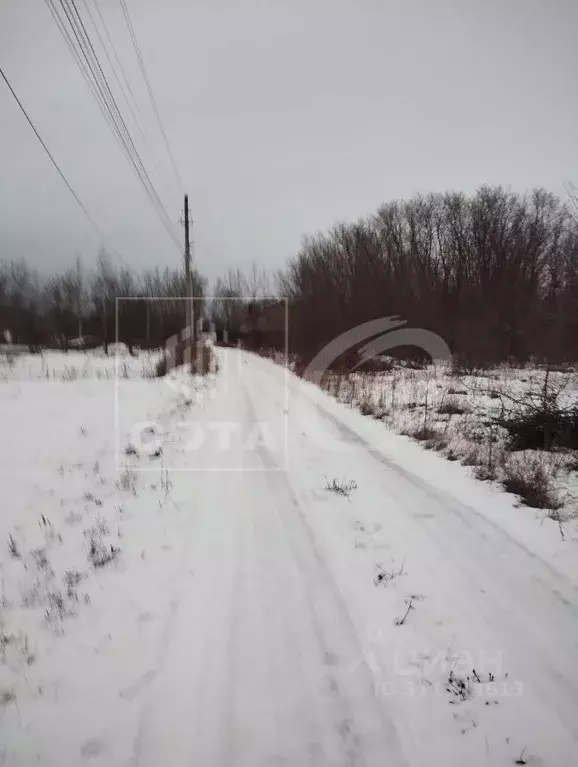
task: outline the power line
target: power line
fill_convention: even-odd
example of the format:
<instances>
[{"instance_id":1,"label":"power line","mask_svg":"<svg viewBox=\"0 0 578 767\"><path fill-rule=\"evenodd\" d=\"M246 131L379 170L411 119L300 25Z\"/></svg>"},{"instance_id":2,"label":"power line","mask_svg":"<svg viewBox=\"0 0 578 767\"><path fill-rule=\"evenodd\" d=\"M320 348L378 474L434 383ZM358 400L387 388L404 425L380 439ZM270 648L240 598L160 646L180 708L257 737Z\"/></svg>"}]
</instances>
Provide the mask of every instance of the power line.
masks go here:
<instances>
[{"instance_id":1,"label":"power line","mask_svg":"<svg viewBox=\"0 0 578 767\"><path fill-rule=\"evenodd\" d=\"M56 0L44 0L49 9L54 20L89 89L97 103L104 118L107 122L111 130L114 131L114 126L110 116L106 111L101 103L95 86L91 79L91 75L86 63L79 54L69 33L55 6Z\"/></svg>"},{"instance_id":2,"label":"power line","mask_svg":"<svg viewBox=\"0 0 578 767\"><path fill-rule=\"evenodd\" d=\"M179 241L171 227L170 219L151 180L141 159L112 92L108 81L74 0L60 0L62 6L79 42L84 57L95 79L100 94L104 101L105 107L111 116L115 125L122 144L127 153L129 159L154 206L169 235L180 252L181 246ZM69 14L64 5L68 7Z\"/></svg>"},{"instance_id":3,"label":"power line","mask_svg":"<svg viewBox=\"0 0 578 767\"><path fill-rule=\"evenodd\" d=\"M91 92L126 158L154 207L161 222L180 252L181 245L171 226L170 219L140 157L114 96L74 0L60 0L61 14L55 6L55 0L45 0L53 12L53 16L76 62L90 87Z\"/></svg>"},{"instance_id":4,"label":"power line","mask_svg":"<svg viewBox=\"0 0 578 767\"><path fill-rule=\"evenodd\" d=\"M117 54L111 37L99 7L96 0L92 0L107 38L117 65L116 67L112 60L94 17L88 5L87 0L81 0L84 6L93 28L97 36L119 88L130 111L138 131L152 155L152 150L145 135L139 116L142 120L135 98L119 58ZM122 75L123 81L122 83L117 70L117 66Z\"/></svg>"},{"instance_id":5,"label":"power line","mask_svg":"<svg viewBox=\"0 0 578 767\"><path fill-rule=\"evenodd\" d=\"M85 27L76 7L74 0L60 0L61 4L73 31L85 61L88 66L107 114L111 117L115 131L122 142L123 147L129 152L132 148L136 154L136 149L113 95L108 82ZM130 158L134 161L134 155L130 154Z\"/></svg>"},{"instance_id":6,"label":"power line","mask_svg":"<svg viewBox=\"0 0 578 767\"><path fill-rule=\"evenodd\" d=\"M173 169L182 192L184 186L180 175L165 131L161 119L160 114L144 62L138 41L125 0L120 0L120 3L138 61L149 95L153 108Z\"/></svg>"},{"instance_id":7,"label":"power line","mask_svg":"<svg viewBox=\"0 0 578 767\"><path fill-rule=\"evenodd\" d=\"M94 87L90 80L88 71L87 71L86 66L80 59L76 57L74 48L66 33L66 30L58 14L54 5L54 0L45 0L45 2L69 50L73 56L89 88L94 94Z\"/></svg>"},{"instance_id":8,"label":"power line","mask_svg":"<svg viewBox=\"0 0 578 767\"><path fill-rule=\"evenodd\" d=\"M99 235L102 236L100 229L90 215L87 210L51 153L35 126L13 88L1 67L0 68L0 73L11 93L43 148L66 186L85 215Z\"/></svg>"},{"instance_id":9,"label":"power line","mask_svg":"<svg viewBox=\"0 0 578 767\"><path fill-rule=\"evenodd\" d=\"M107 42L103 39L94 16L89 7L89 0L81 0L90 19L92 26L96 33L119 88L130 111L138 131L146 147L152 158L154 168L158 171L159 180L164 181L164 176L158 154L151 146L146 128L146 122L140 109L129 80L117 51L103 14L97 0L90 0L99 21ZM109 55L108 49L110 49L111 55Z\"/></svg>"},{"instance_id":10,"label":"power line","mask_svg":"<svg viewBox=\"0 0 578 767\"><path fill-rule=\"evenodd\" d=\"M39 133L0 66L0 74L6 83L11 93L52 163L68 189L94 229L101 239L128 269L131 269L125 258L110 242L101 229L90 215L72 186L67 179L45 143Z\"/></svg>"}]
</instances>

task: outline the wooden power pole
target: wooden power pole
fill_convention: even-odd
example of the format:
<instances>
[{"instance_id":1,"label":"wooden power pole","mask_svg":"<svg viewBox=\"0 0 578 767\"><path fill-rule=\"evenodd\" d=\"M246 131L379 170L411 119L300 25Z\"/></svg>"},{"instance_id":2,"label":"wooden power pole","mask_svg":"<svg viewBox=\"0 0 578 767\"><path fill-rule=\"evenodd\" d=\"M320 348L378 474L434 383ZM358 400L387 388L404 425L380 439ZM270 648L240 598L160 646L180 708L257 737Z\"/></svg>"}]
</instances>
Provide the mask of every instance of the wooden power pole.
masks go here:
<instances>
[{"instance_id":1,"label":"wooden power pole","mask_svg":"<svg viewBox=\"0 0 578 767\"><path fill-rule=\"evenodd\" d=\"M82 317L83 281L82 269L80 256L77 255L76 262L76 272L77 270L76 279L77 282L76 287L76 303L78 327L78 333L79 343L83 343L79 340L83 338Z\"/></svg>"},{"instance_id":2,"label":"wooden power pole","mask_svg":"<svg viewBox=\"0 0 578 767\"><path fill-rule=\"evenodd\" d=\"M188 194L184 195L184 217L185 239L185 267L186 289L186 324L188 336L187 343L191 368L191 372L194 372L194 367L196 356L196 337L194 325L194 307L192 291L191 247L190 246L190 225L188 199Z\"/></svg>"}]
</instances>

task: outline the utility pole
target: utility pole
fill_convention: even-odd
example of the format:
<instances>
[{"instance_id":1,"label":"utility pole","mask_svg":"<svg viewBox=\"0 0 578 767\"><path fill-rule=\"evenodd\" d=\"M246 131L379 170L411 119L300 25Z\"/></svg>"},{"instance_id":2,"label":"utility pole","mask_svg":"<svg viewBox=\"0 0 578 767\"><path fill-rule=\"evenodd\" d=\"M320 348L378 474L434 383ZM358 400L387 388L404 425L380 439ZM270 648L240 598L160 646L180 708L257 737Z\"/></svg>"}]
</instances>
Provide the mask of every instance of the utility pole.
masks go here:
<instances>
[{"instance_id":1,"label":"utility pole","mask_svg":"<svg viewBox=\"0 0 578 767\"><path fill-rule=\"evenodd\" d=\"M76 265L77 276L76 274L77 284L76 286L77 290L76 301L77 305L78 335L79 339L81 339L83 335L82 330L82 311L83 289L83 280L81 260L80 256L77 254Z\"/></svg>"},{"instance_id":2,"label":"utility pole","mask_svg":"<svg viewBox=\"0 0 578 767\"><path fill-rule=\"evenodd\" d=\"M192 291L191 252L189 225L190 227L188 196L186 193L184 199L184 217L185 239L185 268L186 290L186 326L188 335L187 342L187 347L189 351L189 357L191 365L191 372L194 372L194 367L196 356L196 337L194 323L194 308Z\"/></svg>"},{"instance_id":3,"label":"utility pole","mask_svg":"<svg viewBox=\"0 0 578 767\"><path fill-rule=\"evenodd\" d=\"M146 339L147 349L150 349L150 302L149 297L145 298L146 304Z\"/></svg>"}]
</instances>

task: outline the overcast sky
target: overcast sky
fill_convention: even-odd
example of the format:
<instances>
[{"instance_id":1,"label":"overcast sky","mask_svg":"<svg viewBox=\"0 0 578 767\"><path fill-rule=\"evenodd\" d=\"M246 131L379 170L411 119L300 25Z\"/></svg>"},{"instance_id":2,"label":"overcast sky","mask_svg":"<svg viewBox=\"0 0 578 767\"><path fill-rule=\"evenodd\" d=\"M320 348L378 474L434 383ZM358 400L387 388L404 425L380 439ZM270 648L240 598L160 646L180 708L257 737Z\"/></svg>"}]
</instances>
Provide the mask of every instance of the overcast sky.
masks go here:
<instances>
[{"instance_id":1,"label":"overcast sky","mask_svg":"<svg viewBox=\"0 0 578 767\"><path fill-rule=\"evenodd\" d=\"M564 182L578 181L578 2L573 0L290 0L127 0L160 113L194 212L196 266L211 279L230 266L245 267L253 261L277 269L298 250L302 236L372 212L384 201L420 192L473 189L483 183L504 184L522 192L543 185L562 195ZM132 265L176 265L179 255L130 169L87 88L43 0L0 0L0 64L68 179L114 248ZM77 254L92 263L100 242L48 160L7 89L0 80L0 258L25 258L44 271L71 264ZM97 0L136 96L152 152L143 141L120 94L117 100L171 219L178 222L183 204L137 63L118 0ZM76 0L80 13L94 9L94 0Z\"/></svg>"}]
</instances>

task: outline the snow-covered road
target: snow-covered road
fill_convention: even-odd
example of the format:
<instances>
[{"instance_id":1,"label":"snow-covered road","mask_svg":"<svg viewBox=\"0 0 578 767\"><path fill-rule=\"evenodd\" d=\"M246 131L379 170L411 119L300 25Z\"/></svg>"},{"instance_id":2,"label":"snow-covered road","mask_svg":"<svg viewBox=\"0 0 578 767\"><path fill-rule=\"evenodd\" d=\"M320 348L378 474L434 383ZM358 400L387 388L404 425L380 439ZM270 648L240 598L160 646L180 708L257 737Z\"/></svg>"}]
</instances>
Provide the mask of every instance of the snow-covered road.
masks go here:
<instances>
[{"instance_id":1,"label":"snow-covered road","mask_svg":"<svg viewBox=\"0 0 578 767\"><path fill-rule=\"evenodd\" d=\"M562 539L556 526L513 504L512 498L469 477L465 468L448 462L341 404L267 360L240 351L218 349L220 370L209 393L193 407L182 405L188 397L159 381L127 383L119 398L121 424L128 426L138 410L136 397L149 397L162 447L163 472L171 481L159 497L156 483L109 507L122 524L121 563L92 575L91 604L65 623L65 629L28 672L41 693L19 692L20 709L0 708L0 728L14 728L4 755L6 764L75 767L86 762L107 767L291 767L509 765L516 762L561 767L575 765L578 736L578 578L576 541ZM157 461L141 450L137 462L140 489ZM98 513L108 514L105 497Z\"/></svg>"},{"instance_id":2,"label":"snow-covered road","mask_svg":"<svg viewBox=\"0 0 578 767\"><path fill-rule=\"evenodd\" d=\"M484 497L474 481L472 506L463 501L469 485L464 478L457 496L420 475L419 449L414 447L412 468L388 454L392 436L368 432L364 419L335 405L319 391L301 383L268 361L234 351L221 352L219 390L196 422L195 434L204 433L203 447L188 453L195 470L195 507L181 555L182 573L176 580L155 676L142 705L133 758L133 766L180 765L343 765L510 764L518 757L535 764L573 764L578 736L578 589L569 572L564 575L484 513ZM356 485L346 498L324 489L334 479ZM399 577L373 582L377 564ZM396 624L413 596L412 607L403 625Z\"/></svg>"}]
</instances>

